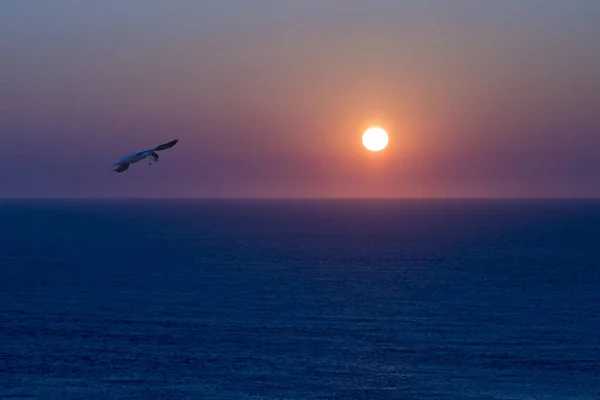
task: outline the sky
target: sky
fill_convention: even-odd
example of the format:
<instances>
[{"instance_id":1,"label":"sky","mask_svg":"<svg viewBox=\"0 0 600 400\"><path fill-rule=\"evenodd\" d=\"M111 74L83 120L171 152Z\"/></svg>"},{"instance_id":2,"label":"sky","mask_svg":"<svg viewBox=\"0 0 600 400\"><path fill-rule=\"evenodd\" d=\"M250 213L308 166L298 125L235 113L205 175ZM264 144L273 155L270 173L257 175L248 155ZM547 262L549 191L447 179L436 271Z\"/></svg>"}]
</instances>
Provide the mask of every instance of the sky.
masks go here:
<instances>
[{"instance_id":1,"label":"sky","mask_svg":"<svg viewBox=\"0 0 600 400\"><path fill-rule=\"evenodd\" d=\"M0 197L600 197L600 45L600 2L596 0L404 0L202 0L2 0L0 4ZM112 164L130 152L160 144L178 137L181 143L162 154L158 165L135 164L124 174L111 173ZM361 146L361 134L370 126L382 126L390 135L390 146L380 153L370 153Z\"/></svg>"}]
</instances>

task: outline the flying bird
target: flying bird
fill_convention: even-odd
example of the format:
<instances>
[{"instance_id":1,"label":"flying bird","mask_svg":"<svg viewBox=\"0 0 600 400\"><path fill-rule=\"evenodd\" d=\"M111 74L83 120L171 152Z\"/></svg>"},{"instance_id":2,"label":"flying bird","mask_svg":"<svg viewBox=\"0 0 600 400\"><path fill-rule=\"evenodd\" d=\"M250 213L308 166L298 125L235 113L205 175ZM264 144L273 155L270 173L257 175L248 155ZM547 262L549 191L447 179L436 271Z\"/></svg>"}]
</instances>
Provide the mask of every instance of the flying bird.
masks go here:
<instances>
[{"instance_id":1,"label":"flying bird","mask_svg":"<svg viewBox=\"0 0 600 400\"><path fill-rule=\"evenodd\" d=\"M150 149L147 149L132 153L124 157L119 161L112 165L116 167L113 171L120 173L125 171L129 168L130 164L136 163L149 157L151 158L149 165L152 165L152 161L159 162L159 156L157 152L169 149L179 142L178 138L169 142Z\"/></svg>"}]
</instances>

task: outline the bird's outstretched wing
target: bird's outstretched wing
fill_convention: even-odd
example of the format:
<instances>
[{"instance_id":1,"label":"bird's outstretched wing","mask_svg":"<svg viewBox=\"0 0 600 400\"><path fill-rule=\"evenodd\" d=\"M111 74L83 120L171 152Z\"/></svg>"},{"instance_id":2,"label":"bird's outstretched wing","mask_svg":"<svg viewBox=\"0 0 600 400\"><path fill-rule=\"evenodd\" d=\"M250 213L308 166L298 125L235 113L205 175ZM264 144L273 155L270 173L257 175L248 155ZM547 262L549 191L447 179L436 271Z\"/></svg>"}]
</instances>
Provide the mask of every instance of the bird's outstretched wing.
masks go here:
<instances>
[{"instance_id":1,"label":"bird's outstretched wing","mask_svg":"<svg viewBox=\"0 0 600 400\"><path fill-rule=\"evenodd\" d=\"M179 142L178 138L167 143L160 145L155 148L154 147L154 151L160 151L168 149L172 147Z\"/></svg>"}]
</instances>

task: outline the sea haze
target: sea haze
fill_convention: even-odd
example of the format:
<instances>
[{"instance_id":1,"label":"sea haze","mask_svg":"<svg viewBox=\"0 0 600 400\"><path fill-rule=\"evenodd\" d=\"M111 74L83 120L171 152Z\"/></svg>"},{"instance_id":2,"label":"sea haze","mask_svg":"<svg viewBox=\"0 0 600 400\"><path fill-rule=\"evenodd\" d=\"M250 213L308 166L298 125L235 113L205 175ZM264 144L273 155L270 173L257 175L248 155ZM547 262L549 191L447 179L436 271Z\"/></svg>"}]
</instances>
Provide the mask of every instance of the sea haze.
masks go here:
<instances>
[{"instance_id":1,"label":"sea haze","mask_svg":"<svg viewBox=\"0 0 600 400\"><path fill-rule=\"evenodd\" d=\"M10 201L0 201L0 399L336 399L600 399L600 202L577 200L122 200L100 201Z\"/></svg>"}]
</instances>

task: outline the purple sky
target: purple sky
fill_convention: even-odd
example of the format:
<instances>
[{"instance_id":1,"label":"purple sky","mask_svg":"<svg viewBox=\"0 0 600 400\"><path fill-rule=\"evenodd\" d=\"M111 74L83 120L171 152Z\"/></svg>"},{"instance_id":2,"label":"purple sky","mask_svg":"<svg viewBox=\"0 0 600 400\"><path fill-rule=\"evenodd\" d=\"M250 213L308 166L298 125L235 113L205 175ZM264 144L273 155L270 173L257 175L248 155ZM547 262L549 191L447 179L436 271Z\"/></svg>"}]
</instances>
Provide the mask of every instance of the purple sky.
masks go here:
<instances>
[{"instance_id":1,"label":"purple sky","mask_svg":"<svg viewBox=\"0 0 600 400\"><path fill-rule=\"evenodd\" d=\"M7 0L0 2L0 136L3 140L0 161L0 197L260 196L345 197L600 196L600 46L600 0L560 0L448 1L346 0L114 0L92 1L68 0ZM159 144L177 137L182 142L162 155L157 167L139 163L123 174L110 173L111 165L127 153ZM361 147L361 133L371 125L380 125L391 134L390 147L382 153L369 153Z\"/></svg>"}]
</instances>

